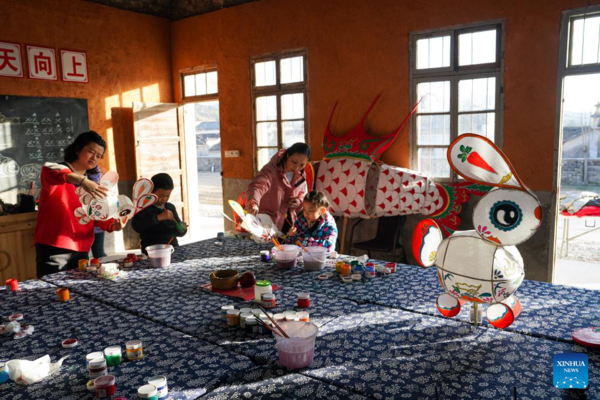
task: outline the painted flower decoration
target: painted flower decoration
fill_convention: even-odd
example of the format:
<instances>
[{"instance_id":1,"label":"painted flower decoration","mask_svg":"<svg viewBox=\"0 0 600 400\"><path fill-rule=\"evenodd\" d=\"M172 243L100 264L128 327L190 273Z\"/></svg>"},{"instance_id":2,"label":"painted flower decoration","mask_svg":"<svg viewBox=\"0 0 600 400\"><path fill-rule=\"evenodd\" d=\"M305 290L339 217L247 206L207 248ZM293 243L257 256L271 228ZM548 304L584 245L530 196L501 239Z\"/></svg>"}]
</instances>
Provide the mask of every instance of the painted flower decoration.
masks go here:
<instances>
[{"instance_id":1,"label":"painted flower decoration","mask_svg":"<svg viewBox=\"0 0 600 400\"><path fill-rule=\"evenodd\" d=\"M491 234L492 233L488 230L487 226L483 226L483 228L480 224L477 228L478 233L483 236L486 237L490 236Z\"/></svg>"}]
</instances>

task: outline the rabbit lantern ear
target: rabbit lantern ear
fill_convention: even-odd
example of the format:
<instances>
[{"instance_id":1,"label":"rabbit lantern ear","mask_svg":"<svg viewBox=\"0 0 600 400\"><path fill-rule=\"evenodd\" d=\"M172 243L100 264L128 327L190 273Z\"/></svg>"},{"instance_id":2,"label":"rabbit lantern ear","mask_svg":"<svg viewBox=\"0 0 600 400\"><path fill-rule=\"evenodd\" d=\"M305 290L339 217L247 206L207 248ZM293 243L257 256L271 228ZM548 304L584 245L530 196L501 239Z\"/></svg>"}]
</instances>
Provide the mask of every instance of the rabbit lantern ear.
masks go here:
<instances>
[{"instance_id":1,"label":"rabbit lantern ear","mask_svg":"<svg viewBox=\"0 0 600 400\"><path fill-rule=\"evenodd\" d=\"M499 187L512 188L522 190L527 190L518 176L510 162L501 150L492 142L488 139L480 135L468 133L461 135L450 144L447 155L450 166L457 174L469 181L477 183Z\"/></svg>"},{"instance_id":2,"label":"rabbit lantern ear","mask_svg":"<svg viewBox=\"0 0 600 400\"><path fill-rule=\"evenodd\" d=\"M153 189L153 182L146 178L142 178L134 183L132 192L134 200L135 201L145 195L152 193Z\"/></svg>"}]
</instances>

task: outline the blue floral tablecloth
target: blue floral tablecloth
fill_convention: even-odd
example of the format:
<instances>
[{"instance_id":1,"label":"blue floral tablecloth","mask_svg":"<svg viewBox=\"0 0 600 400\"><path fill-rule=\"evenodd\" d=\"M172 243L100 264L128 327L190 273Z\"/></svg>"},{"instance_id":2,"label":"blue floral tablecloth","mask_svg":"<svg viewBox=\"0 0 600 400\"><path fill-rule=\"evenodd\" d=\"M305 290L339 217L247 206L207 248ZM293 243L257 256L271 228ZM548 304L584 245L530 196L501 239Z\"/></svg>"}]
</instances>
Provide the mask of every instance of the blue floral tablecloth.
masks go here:
<instances>
[{"instance_id":1,"label":"blue floral tablecloth","mask_svg":"<svg viewBox=\"0 0 600 400\"><path fill-rule=\"evenodd\" d=\"M128 340L131 335L160 346L166 364L159 368L184 368L183 378L173 383L179 387L178 396L190 399L208 389L203 398L394 398L434 399L436 387L442 399L510 398L515 387L518 399L600 398L596 382L600 382L600 351L573 344L570 333L577 328L600 324L600 297L596 291L525 281L517 293L524 311L509 329L498 331L485 322L478 328L468 323L468 306L454 319L441 318L435 307L435 300L442 292L434 270L399 264L394 275L344 284L336 273L328 280L316 279L320 272L308 272L299 267L292 270L278 270L274 263L261 263L259 251L272 248L251 242L226 239L222 242L210 240L180 247L175 250L172 266L162 269L149 268L148 262L139 262L121 278L111 281L74 271L45 276L45 282L35 281L22 284L22 294L1 293L0 309L4 314L18 311L33 315L51 326L58 325L60 329L37 331L33 347L16 348L10 356L32 358L51 353L48 349L65 332L89 337L95 348L83 351L76 362L84 367L84 353ZM258 279L267 279L281 287L276 293L277 305L273 313L296 308L298 292L309 292L311 297L310 318L319 328L314 361L309 368L293 371L279 367L274 338L268 334L249 334L238 328L228 328L220 312L221 306L252 307L253 303L207 291L199 287L209 281L209 273L217 268L253 272ZM590 389L571 391L552 387L552 358L556 353L586 352L590 361ZM49 398L59 393L79 399L79 382L71 393L59 376L41 384L48 394L53 386L59 387ZM127 390L143 384L137 364L131 363L132 371L126 370ZM63 304L55 301L57 287L69 287L74 300ZM100 335L99 326L115 319L118 327ZM69 370L64 379L85 381L82 373ZM183 349L191 340L199 353L187 354ZM64 321L57 316L71 315L74 310L81 310L72 320ZM26 398L33 387L20 389L14 393ZM218 361L205 355L219 351ZM331 264L325 271L333 271Z\"/></svg>"}]
</instances>

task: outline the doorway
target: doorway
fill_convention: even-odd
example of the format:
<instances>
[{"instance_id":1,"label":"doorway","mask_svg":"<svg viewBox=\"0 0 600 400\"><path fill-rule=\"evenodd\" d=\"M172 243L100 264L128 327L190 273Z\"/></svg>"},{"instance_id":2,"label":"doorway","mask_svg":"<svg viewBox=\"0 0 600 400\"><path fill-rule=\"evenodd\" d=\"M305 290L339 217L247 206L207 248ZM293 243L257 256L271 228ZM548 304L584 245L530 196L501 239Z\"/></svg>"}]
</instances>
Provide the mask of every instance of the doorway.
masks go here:
<instances>
[{"instance_id":1,"label":"doorway","mask_svg":"<svg viewBox=\"0 0 600 400\"><path fill-rule=\"evenodd\" d=\"M221 146L219 112L219 100L211 100L194 103L185 103L184 108L184 125L186 140L186 151L188 171L188 182L190 205L190 241L197 241L216 237L218 232L224 232L222 193L221 158Z\"/></svg>"}]
</instances>

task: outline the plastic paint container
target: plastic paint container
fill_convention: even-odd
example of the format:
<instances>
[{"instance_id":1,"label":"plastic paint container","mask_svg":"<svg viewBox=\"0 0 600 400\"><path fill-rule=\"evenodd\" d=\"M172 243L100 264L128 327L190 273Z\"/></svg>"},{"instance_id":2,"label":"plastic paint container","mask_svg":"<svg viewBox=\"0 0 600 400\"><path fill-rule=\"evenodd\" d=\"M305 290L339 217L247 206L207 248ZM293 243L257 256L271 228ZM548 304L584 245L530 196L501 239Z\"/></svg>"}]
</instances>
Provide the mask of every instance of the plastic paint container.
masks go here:
<instances>
[{"instance_id":1,"label":"plastic paint container","mask_svg":"<svg viewBox=\"0 0 600 400\"><path fill-rule=\"evenodd\" d=\"M285 321L285 315L280 313L274 315L273 318L275 321L276 322L280 322Z\"/></svg>"},{"instance_id":2,"label":"plastic paint container","mask_svg":"<svg viewBox=\"0 0 600 400\"><path fill-rule=\"evenodd\" d=\"M234 327L239 325L240 321L240 311L235 309L231 309L227 311L227 325L230 327Z\"/></svg>"},{"instance_id":3,"label":"plastic paint container","mask_svg":"<svg viewBox=\"0 0 600 400\"><path fill-rule=\"evenodd\" d=\"M58 301L65 302L63 301L68 301L70 298L70 294L68 289L66 288L61 288L56 291L58 299Z\"/></svg>"},{"instance_id":4,"label":"plastic paint container","mask_svg":"<svg viewBox=\"0 0 600 400\"><path fill-rule=\"evenodd\" d=\"M78 262L78 269L81 271L86 271L86 270L89 265L89 260L87 259L79 259Z\"/></svg>"},{"instance_id":5,"label":"plastic paint container","mask_svg":"<svg viewBox=\"0 0 600 400\"><path fill-rule=\"evenodd\" d=\"M241 314L247 314L245 313L252 314L252 308L244 307L245 308L241 308L240 311Z\"/></svg>"},{"instance_id":6,"label":"plastic paint container","mask_svg":"<svg viewBox=\"0 0 600 400\"><path fill-rule=\"evenodd\" d=\"M112 375L106 375L98 378L94 380L95 396L99 398L103 398L110 397L114 395L116 391L116 378Z\"/></svg>"},{"instance_id":7,"label":"plastic paint container","mask_svg":"<svg viewBox=\"0 0 600 400\"><path fill-rule=\"evenodd\" d=\"M260 280L256 282L255 287L255 301L259 303L263 302L262 301L262 295L268 293L272 293L272 287L270 281L264 280Z\"/></svg>"},{"instance_id":8,"label":"plastic paint container","mask_svg":"<svg viewBox=\"0 0 600 400\"><path fill-rule=\"evenodd\" d=\"M263 325L268 326L272 326L272 323L266 315L264 315L260 317L260 321L261 320ZM261 332L265 334L269 333L269 331L266 327L262 326L261 325L262 330Z\"/></svg>"},{"instance_id":9,"label":"plastic paint container","mask_svg":"<svg viewBox=\"0 0 600 400\"><path fill-rule=\"evenodd\" d=\"M123 261L123 267L126 268L132 268L134 264L133 260L129 257L125 257Z\"/></svg>"},{"instance_id":10,"label":"plastic paint container","mask_svg":"<svg viewBox=\"0 0 600 400\"><path fill-rule=\"evenodd\" d=\"M342 261L337 261L335 265L336 272L341 273L341 268L344 264L344 262Z\"/></svg>"},{"instance_id":11,"label":"plastic paint container","mask_svg":"<svg viewBox=\"0 0 600 400\"><path fill-rule=\"evenodd\" d=\"M92 267L99 268L101 264L100 260L97 258L92 258L90 261L89 266Z\"/></svg>"},{"instance_id":12,"label":"plastic paint container","mask_svg":"<svg viewBox=\"0 0 600 400\"><path fill-rule=\"evenodd\" d=\"M107 374L107 366L106 359L102 357L103 358L98 358L91 360L88 364L89 379L95 379L99 377Z\"/></svg>"},{"instance_id":13,"label":"plastic paint container","mask_svg":"<svg viewBox=\"0 0 600 400\"><path fill-rule=\"evenodd\" d=\"M299 321L299 316L297 314L293 315L290 314L285 316L286 321Z\"/></svg>"},{"instance_id":14,"label":"plastic paint container","mask_svg":"<svg viewBox=\"0 0 600 400\"><path fill-rule=\"evenodd\" d=\"M285 316L292 315L296 315L297 313L297 311L291 310L287 310L282 313Z\"/></svg>"},{"instance_id":15,"label":"plastic paint container","mask_svg":"<svg viewBox=\"0 0 600 400\"><path fill-rule=\"evenodd\" d=\"M159 400L158 394L158 391L156 387L156 386L149 384L147 385L141 386L138 390L138 398L141 399Z\"/></svg>"},{"instance_id":16,"label":"plastic paint container","mask_svg":"<svg viewBox=\"0 0 600 400\"><path fill-rule=\"evenodd\" d=\"M6 368L5 363L0 363L0 384L4 383L9 380L9 375Z\"/></svg>"},{"instance_id":17,"label":"plastic paint container","mask_svg":"<svg viewBox=\"0 0 600 400\"><path fill-rule=\"evenodd\" d=\"M96 380L94 379L90 380L89 380L86 385L88 391L90 391L94 392L95 390L94 381Z\"/></svg>"},{"instance_id":18,"label":"plastic paint container","mask_svg":"<svg viewBox=\"0 0 600 400\"><path fill-rule=\"evenodd\" d=\"M226 322L228 313L229 310L233 310L235 307L232 305L226 305L221 307L221 319L225 320Z\"/></svg>"},{"instance_id":19,"label":"plastic paint container","mask_svg":"<svg viewBox=\"0 0 600 400\"><path fill-rule=\"evenodd\" d=\"M7 291L17 291L18 289L18 280L13 278L11 279L6 280L5 285Z\"/></svg>"},{"instance_id":20,"label":"plastic paint container","mask_svg":"<svg viewBox=\"0 0 600 400\"><path fill-rule=\"evenodd\" d=\"M309 312L298 312L297 316L301 322L308 322L310 321Z\"/></svg>"},{"instance_id":21,"label":"plastic paint container","mask_svg":"<svg viewBox=\"0 0 600 400\"><path fill-rule=\"evenodd\" d=\"M368 278L374 278L376 274L374 266L366 266L365 271L365 277Z\"/></svg>"},{"instance_id":22,"label":"plastic paint container","mask_svg":"<svg viewBox=\"0 0 600 400\"><path fill-rule=\"evenodd\" d=\"M351 278L356 281L360 281L362 279L362 275L357 273L358 274L353 274L352 273Z\"/></svg>"},{"instance_id":23,"label":"plastic paint container","mask_svg":"<svg viewBox=\"0 0 600 400\"><path fill-rule=\"evenodd\" d=\"M239 325L241 329L245 329L246 327L246 322L247 318L252 317L254 316L250 313L241 313L240 316L240 320Z\"/></svg>"},{"instance_id":24,"label":"plastic paint container","mask_svg":"<svg viewBox=\"0 0 600 400\"><path fill-rule=\"evenodd\" d=\"M300 308L309 308L310 306L310 294L308 293L299 293L297 297L297 307Z\"/></svg>"},{"instance_id":25,"label":"plastic paint container","mask_svg":"<svg viewBox=\"0 0 600 400\"><path fill-rule=\"evenodd\" d=\"M95 359L100 358L104 359L104 354L101 352L94 352L86 355L86 365L89 367L90 362Z\"/></svg>"},{"instance_id":26,"label":"plastic paint container","mask_svg":"<svg viewBox=\"0 0 600 400\"><path fill-rule=\"evenodd\" d=\"M168 389L167 380L166 376L154 376L156 377L149 378L148 381L149 384L155 386L158 392L158 398L163 398L167 396L168 394Z\"/></svg>"},{"instance_id":27,"label":"plastic paint container","mask_svg":"<svg viewBox=\"0 0 600 400\"><path fill-rule=\"evenodd\" d=\"M268 262L270 259L270 252L267 250L262 250L264 251L260 251L260 257L262 262Z\"/></svg>"},{"instance_id":28,"label":"plastic paint container","mask_svg":"<svg viewBox=\"0 0 600 400\"><path fill-rule=\"evenodd\" d=\"M104 351L104 353L106 360L108 366L113 366L120 365L122 361L122 351L120 346L108 346Z\"/></svg>"},{"instance_id":29,"label":"plastic paint container","mask_svg":"<svg viewBox=\"0 0 600 400\"><path fill-rule=\"evenodd\" d=\"M8 319L10 322L16 321L23 320L24 317L23 314L19 313L17 313L9 316Z\"/></svg>"},{"instance_id":30,"label":"plastic paint container","mask_svg":"<svg viewBox=\"0 0 600 400\"><path fill-rule=\"evenodd\" d=\"M351 270L351 266L347 264L345 264L341 266L340 271L341 276L350 276Z\"/></svg>"},{"instance_id":31,"label":"plastic paint container","mask_svg":"<svg viewBox=\"0 0 600 400\"><path fill-rule=\"evenodd\" d=\"M265 309L271 309L276 307L276 299L273 293L267 293L262 296L262 304Z\"/></svg>"},{"instance_id":32,"label":"plastic paint container","mask_svg":"<svg viewBox=\"0 0 600 400\"><path fill-rule=\"evenodd\" d=\"M174 247L171 245L164 245L160 244L146 247L146 249L149 258L150 266L156 268L163 268L167 267L171 265L171 255L174 251Z\"/></svg>"},{"instance_id":33,"label":"plastic paint container","mask_svg":"<svg viewBox=\"0 0 600 400\"><path fill-rule=\"evenodd\" d=\"M343 277L341 278L344 283L349 283L353 282L353 279L350 277Z\"/></svg>"},{"instance_id":34,"label":"plastic paint container","mask_svg":"<svg viewBox=\"0 0 600 400\"><path fill-rule=\"evenodd\" d=\"M257 319L255 316L249 316L246 320L246 326L245 328L248 333L260 333L262 330L262 326L261 328L258 324Z\"/></svg>"},{"instance_id":35,"label":"plastic paint container","mask_svg":"<svg viewBox=\"0 0 600 400\"><path fill-rule=\"evenodd\" d=\"M62 343L61 342L63 348L72 348L77 346L78 344L78 343L77 339L65 339L67 340L63 340Z\"/></svg>"},{"instance_id":36,"label":"plastic paint container","mask_svg":"<svg viewBox=\"0 0 600 400\"><path fill-rule=\"evenodd\" d=\"M389 268L391 273L395 273L396 271L396 263L392 262L387 262L385 265L386 268Z\"/></svg>"},{"instance_id":37,"label":"plastic paint container","mask_svg":"<svg viewBox=\"0 0 600 400\"><path fill-rule=\"evenodd\" d=\"M263 310L257 309L252 309L252 310L251 314L256 317L260 316L261 314L265 314L261 311Z\"/></svg>"},{"instance_id":38,"label":"plastic paint container","mask_svg":"<svg viewBox=\"0 0 600 400\"><path fill-rule=\"evenodd\" d=\"M126 355L127 359L133 361L133 360L137 360L143 358L143 345L141 340L133 340L126 342Z\"/></svg>"}]
</instances>

